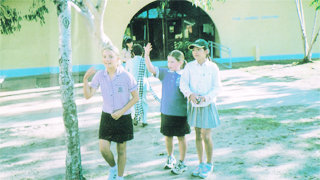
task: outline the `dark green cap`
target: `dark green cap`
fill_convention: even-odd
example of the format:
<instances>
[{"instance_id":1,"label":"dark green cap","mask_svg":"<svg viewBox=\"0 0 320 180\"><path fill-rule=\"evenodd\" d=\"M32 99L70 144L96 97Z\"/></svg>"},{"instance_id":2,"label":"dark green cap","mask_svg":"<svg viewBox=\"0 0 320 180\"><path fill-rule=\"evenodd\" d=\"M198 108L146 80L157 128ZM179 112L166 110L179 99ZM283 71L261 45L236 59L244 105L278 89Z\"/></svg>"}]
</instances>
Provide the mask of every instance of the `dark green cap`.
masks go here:
<instances>
[{"instance_id":1,"label":"dark green cap","mask_svg":"<svg viewBox=\"0 0 320 180\"><path fill-rule=\"evenodd\" d=\"M188 49L193 49L195 47L201 48L208 49L208 42L203 39L199 39L197 40L193 43L188 46Z\"/></svg>"}]
</instances>

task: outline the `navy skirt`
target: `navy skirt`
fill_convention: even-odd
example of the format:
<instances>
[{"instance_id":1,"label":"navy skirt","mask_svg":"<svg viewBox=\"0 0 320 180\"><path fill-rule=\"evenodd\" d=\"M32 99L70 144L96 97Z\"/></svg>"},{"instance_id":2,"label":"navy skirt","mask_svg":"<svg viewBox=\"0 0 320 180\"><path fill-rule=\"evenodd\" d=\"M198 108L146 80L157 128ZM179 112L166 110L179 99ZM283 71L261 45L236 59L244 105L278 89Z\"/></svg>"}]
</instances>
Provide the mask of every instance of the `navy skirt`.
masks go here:
<instances>
[{"instance_id":1,"label":"navy skirt","mask_svg":"<svg viewBox=\"0 0 320 180\"><path fill-rule=\"evenodd\" d=\"M160 132L165 136L183 136L190 133L190 127L187 121L187 117L185 116L174 116L166 115L161 113L161 125Z\"/></svg>"},{"instance_id":2,"label":"navy skirt","mask_svg":"<svg viewBox=\"0 0 320 180\"><path fill-rule=\"evenodd\" d=\"M113 119L111 115L111 114L103 112L102 111L101 117L99 131L99 139L103 139L111 142L111 141L119 143L122 143L126 141L132 140L134 136L133 135L133 126L132 121L131 114L121 116L118 120Z\"/></svg>"}]
</instances>

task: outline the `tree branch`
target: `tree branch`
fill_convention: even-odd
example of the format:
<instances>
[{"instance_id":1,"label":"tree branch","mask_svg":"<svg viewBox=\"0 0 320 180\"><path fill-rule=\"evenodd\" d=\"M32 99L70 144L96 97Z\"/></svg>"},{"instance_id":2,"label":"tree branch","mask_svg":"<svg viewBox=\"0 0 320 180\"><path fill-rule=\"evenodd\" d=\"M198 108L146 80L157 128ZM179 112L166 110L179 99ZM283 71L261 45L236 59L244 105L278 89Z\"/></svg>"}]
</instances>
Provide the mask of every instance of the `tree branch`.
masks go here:
<instances>
[{"instance_id":1,"label":"tree branch","mask_svg":"<svg viewBox=\"0 0 320 180\"><path fill-rule=\"evenodd\" d=\"M306 57L309 48L308 47L307 35L306 33L304 20L303 11L302 1L300 0L295 0L296 2L296 6L298 15L300 22L300 24L302 32L302 37L304 41L304 51Z\"/></svg>"}]
</instances>

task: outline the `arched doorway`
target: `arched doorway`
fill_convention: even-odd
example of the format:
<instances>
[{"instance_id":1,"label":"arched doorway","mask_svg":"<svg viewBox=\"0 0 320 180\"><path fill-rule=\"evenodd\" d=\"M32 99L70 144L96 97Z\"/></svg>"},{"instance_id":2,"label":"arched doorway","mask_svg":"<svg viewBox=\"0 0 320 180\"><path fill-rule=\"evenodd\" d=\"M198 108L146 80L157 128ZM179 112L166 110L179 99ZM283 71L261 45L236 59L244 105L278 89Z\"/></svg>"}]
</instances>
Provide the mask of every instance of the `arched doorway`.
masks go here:
<instances>
[{"instance_id":1,"label":"arched doorway","mask_svg":"<svg viewBox=\"0 0 320 180\"><path fill-rule=\"evenodd\" d=\"M150 55L152 60L165 60L168 53L174 49L179 49L185 52L186 58L189 61L191 54L186 53L188 44L199 38L202 38L206 40L215 42L218 38L214 24L208 14L198 7L196 7L190 2L185 0L177 1L158 0L158 1L153 2L144 7L135 14L128 25L125 32L125 36L131 36L135 43L138 43L144 46L148 42L152 42L153 49Z\"/></svg>"}]
</instances>

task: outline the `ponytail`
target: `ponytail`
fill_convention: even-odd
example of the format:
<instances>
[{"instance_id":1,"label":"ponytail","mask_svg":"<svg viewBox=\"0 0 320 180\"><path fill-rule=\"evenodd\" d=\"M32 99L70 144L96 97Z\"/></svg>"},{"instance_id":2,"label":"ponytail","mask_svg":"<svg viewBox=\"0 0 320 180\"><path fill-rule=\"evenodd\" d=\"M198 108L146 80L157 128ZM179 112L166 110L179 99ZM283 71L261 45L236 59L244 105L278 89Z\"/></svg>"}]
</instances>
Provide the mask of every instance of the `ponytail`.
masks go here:
<instances>
[{"instance_id":1,"label":"ponytail","mask_svg":"<svg viewBox=\"0 0 320 180\"><path fill-rule=\"evenodd\" d=\"M187 62L188 61L184 60L182 66L181 64L181 69L185 69L184 68L187 64Z\"/></svg>"}]
</instances>

